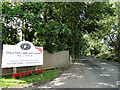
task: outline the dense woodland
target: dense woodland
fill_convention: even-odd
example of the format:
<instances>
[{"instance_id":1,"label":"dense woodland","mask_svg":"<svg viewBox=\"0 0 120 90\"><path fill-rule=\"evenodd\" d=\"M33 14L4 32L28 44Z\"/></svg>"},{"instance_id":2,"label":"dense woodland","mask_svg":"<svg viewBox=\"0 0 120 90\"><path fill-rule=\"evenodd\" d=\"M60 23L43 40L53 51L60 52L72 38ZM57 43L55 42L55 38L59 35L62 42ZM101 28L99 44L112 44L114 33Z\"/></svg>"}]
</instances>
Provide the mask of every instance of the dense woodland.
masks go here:
<instances>
[{"instance_id":1,"label":"dense woodland","mask_svg":"<svg viewBox=\"0 0 120 90\"><path fill-rule=\"evenodd\" d=\"M82 56L91 56L108 59L109 60L113 60L120 61L120 31L118 27L119 23L119 18L118 20L119 12L118 10L119 6L119 2L66 2L21 2L3 2L2 5L2 18L3 22L2 27L2 44L5 44L14 45L21 41L20 37L20 33L22 33L22 40L31 41L34 45L39 46L43 46L45 51L46 50L51 53L52 53L64 50L69 50L70 54L73 58L76 58Z\"/></svg>"}]
</instances>

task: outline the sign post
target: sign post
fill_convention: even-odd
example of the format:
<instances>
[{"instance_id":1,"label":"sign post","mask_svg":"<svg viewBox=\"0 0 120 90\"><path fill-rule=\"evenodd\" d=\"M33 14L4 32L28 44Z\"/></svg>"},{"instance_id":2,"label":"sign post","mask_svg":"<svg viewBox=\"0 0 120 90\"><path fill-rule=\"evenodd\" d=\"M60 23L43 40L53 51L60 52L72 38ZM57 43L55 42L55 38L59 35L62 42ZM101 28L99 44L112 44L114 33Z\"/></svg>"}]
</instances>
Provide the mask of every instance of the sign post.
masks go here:
<instances>
[{"instance_id":1,"label":"sign post","mask_svg":"<svg viewBox=\"0 0 120 90\"><path fill-rule=\"evenodd\" d=\"M36 47L31 43L27 41L22 41L20 42L16 45L3 45L3 51L2 64L2 68L14 67L13 68L13 73L16 73L17 72L17 68L16 67L31 66L43 65L43 47Z\"/></svg>"},{"instance_id":2,"label":"sign post","mask_svg":"<svg viewBox=\"0 0 120 90\"><path fill-rule=\"evenodd\" d=\"M13 67L13 74L17 73L17 68L15 67Z\"/></svg>"},{"instance_id":3,"label":"sign post","mask_svg":"<svg viewBox=\"0 0 120 90\"><path fill-rule=\"evenodd\" d=\"M22 30L20 30L21 31L18 31L19 36L20 34L20 40L21 42L23 38L22 37L23 33L22 35ZM17 67L13 67L13 74L17 73Z\"/></svg>"}]
</instances>

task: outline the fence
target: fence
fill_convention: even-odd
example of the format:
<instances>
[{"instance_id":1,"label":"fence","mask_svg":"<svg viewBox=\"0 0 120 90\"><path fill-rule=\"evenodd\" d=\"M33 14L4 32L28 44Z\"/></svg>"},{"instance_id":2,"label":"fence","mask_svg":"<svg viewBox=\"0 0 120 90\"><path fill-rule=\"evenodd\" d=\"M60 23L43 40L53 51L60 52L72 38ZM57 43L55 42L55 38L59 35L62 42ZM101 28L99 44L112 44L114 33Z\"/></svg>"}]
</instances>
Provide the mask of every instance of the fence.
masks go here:
<instances>
[{"instance_id":1,"label":"fence","mask_svg":"<svg viewBox=\"0 0 120 90\"><path fill-rule=\"evenodd\" d=\"M19 67L17 68L17 72L25 71L30 70L35 70L36 68L36 67L44 69L48 69L52 68L61 67L65 66L69 64L69 51L63 51L57 52L53 54L49 53L46 51L44 51L43 56L43 65L39 66L33 66L23 67ZM2 76L9 75L11 75L13 72L13 68L3 68L2 71Z\"/></svg>"}]
</instances>

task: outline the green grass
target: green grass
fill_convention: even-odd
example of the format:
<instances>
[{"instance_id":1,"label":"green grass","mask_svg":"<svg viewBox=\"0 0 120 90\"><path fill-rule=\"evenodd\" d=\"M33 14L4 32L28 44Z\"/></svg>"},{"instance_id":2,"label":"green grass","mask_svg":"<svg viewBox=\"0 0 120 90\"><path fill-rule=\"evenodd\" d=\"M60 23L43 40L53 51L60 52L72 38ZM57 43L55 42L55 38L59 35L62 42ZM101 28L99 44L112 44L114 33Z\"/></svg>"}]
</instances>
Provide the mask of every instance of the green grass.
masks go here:
<instances>
[{"instance_id":1,"label":"green grass","mask_svg":"<svg viewBox=\"0 0 120 90\"><path fill-rule=\"evenodd\" d=\"M45 70L44 69L43 74L42 78L41 75L35 75L24 78L19 79L15 79L11 77L2 77L1 80L2 88L12 87L20 85L26 85L30 83L37 82L41 82L55 78L58 73L59 73L60 69L58 68L59 69Z\"/></svg>"}]
</instances>

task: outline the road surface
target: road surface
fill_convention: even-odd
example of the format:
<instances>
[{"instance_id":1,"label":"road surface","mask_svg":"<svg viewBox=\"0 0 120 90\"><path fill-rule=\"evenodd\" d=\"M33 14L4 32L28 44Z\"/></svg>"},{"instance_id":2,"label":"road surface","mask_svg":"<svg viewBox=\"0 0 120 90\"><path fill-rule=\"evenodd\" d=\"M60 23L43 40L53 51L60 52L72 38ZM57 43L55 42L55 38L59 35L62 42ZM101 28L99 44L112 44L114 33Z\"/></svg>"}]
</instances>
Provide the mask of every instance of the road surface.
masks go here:
<instances>
[{"instance_id":1,"label":"road surface","mask_svg":"<svg viewBox=\"0 0 120 90\"><path fill-rule=\"evenodd\" d=\"M68 70L63 71L63 72L60 76L56 78L52 81L45 83L47 84L41 85L33 85L29 87L38 88L118 88L118 84L120 83L118 80L118 63L116 62L105 60L98 59L96 58L89 57L85 57L81 59L78 59L70 66Z\"/></svg>"}]
</instances>

